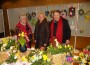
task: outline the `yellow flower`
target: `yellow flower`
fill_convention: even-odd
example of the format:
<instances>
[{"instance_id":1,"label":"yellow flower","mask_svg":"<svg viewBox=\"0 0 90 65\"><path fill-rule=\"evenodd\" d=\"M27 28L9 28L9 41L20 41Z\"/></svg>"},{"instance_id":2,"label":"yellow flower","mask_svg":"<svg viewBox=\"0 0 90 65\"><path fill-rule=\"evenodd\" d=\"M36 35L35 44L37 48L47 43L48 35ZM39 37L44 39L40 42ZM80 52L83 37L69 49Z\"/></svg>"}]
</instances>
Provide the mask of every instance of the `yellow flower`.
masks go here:
<instances>
[{"instance_id":1,"label":"yellow flower","mask_svg":"<svg viewBox=\"0 0 90 65\"><path fill-rule=\"evenodd\" d=\"M63 47L60 45L57 47L61 49Z\"/></svg>"},{"instance_id":2,"label":"yellow flower","mask_svg":"<svg viewBox=\"0 0 90 65\"><path fill-rule=\"evenodd\" d=\"M84 53L82 51L79 55L79 56L84 57Z\"/></svg>"},{"instance_id":3,"label":"yellow flower","mask_svg":"<svg viewBox=\"0 0 90 65\"><path fill-rule=\"evenodd\" d=\"M8 43L9 39L7 38L3 38L2 41L4 43Z\"/></svg>"},{"instance_id":4,"label":"yellow flower","mask_svg":"<svg viewBox=\"0 0 90 65\"><path fill-rule=\"evenodd\" d=\"M20 57L20 51L19 51L15 54L19 59Z\"/></svg>"},{"instance_id":5,"label":"yellow flower","mask_svg":"<svg viewBox=\"0 0 90 65\"><path fill-rule=\"evenodd\" d=\"M20 59L22 59L22 61L27 61L26 57L24 56Z\"/></svg>"},{"instance_id":6,"label":"yellow flower","mask_svg":"<svg viewBox=\"0 0 90 65\"><path fill-rule=\"evenodd\" d=\"M90 65L90 62L87 63Z\"/></svg>"},{"instance_id":7,"label":"yellow flower","mask_svg":"<svg viewBox=\"0 0 90 65\"><path fill-rule=\"evenodd\" d=\"M67 46L70 47L70 45Z\"/></svg>"},{"instance_id":8,"label":"yellow flower","mask_svg":"<svg viewBox=\"0 0 90 65\"><path fill-rule=\"evenodd\" d=\"M66 48L68 46L65 45L64 47Z\"/></svg>"},{"instance_id":9,"label":"yellow flower","mask_svg":"<svg viewBox=\"0 0 90 65\"><path fill-rule=\"evenodd\" d=\"M34 59L34 56L32 56L31 59Z\"/></svg>"},{"instance_id":10,"label":"yellow flower","mask_svg":"<svg viewBox=\"0 0 90 65\"><path fill-rule=\"evenodd\" d=\"M44 54L43 56L43 60L46 61L48 59L47 55Z\"/></svg>"},{"instance_id":11,"label":"yellow flower","mask_svg":"<svg viewBox=\"0 0 90 65\"><path fill-rule=\"evenodd\" d=\"M84 59L81 59L83 63L87 63L88 62Z\"/></svg>"},{"instance_id":12,"label":"yellow flower","mask_svg":"<svg viewBox=\"0 0 90 65\"><path fill-rule=\"evenodd\" d=\"M24 37L25 35L25 33L23 31L22 33L17 36L19 36Z\"/></svg>"}]
</instances>

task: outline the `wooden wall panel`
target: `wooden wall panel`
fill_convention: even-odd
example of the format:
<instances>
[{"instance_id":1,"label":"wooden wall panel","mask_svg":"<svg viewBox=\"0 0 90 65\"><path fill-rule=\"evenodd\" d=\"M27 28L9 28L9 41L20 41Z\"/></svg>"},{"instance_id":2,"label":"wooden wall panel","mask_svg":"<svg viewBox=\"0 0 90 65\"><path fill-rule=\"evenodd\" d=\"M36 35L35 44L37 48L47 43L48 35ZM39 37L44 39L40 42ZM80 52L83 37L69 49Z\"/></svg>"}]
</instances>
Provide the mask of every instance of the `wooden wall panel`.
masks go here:
<instances>
[{"instance_id":1,"label":"wooden wall panel","mask_svg":"<svg viewBox=\"0 0 90 65\"><path fill-rule=\"evenodd\" d=\"M76 44L77 42L76 47L77 48L84 48L88 45L90 45L90 37L82 37L78 36L77 39ZM75 37L73 36L72 35L70 44L74 46Z\"/></svg>"},{"instance_id":2,"label":"wooden wall panel","mask_svg":"<svg viewBox=\"0 0 90 65\"><path fill-rule=\"evenodd\" d=\"M39 6L46 5L50 5L63 4L73 3L84 2L90 2L90 0L24 0L10 1L9 0L7 1L6 2L2 4L2 8L8 9L6 8L15 8L22 7L35 6Z\"/></svg>"}]
</instances>

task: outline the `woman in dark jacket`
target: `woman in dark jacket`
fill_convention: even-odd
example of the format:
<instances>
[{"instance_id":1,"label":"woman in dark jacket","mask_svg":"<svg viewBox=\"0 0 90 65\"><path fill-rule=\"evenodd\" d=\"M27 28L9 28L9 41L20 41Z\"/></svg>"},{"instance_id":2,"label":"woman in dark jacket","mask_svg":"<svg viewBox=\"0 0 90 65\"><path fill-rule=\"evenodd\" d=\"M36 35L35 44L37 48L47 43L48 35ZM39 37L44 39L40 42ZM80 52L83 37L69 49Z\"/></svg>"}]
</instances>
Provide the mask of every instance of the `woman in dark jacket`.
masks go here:
<instances>
[{"instance_id":1,"label":"woman in dark jacket","mask_svg":"<svg viewBox=\"0 0 90 65\"><path fill-rule=\"evenodd\" d=\"M38 17L38 20L35 27L34 38L36 43L35 46L36 49L39 48L48 46L49 42L49 26L47 20L44 15L43 13L40 13Z\"/></svg>"}]
</instances>

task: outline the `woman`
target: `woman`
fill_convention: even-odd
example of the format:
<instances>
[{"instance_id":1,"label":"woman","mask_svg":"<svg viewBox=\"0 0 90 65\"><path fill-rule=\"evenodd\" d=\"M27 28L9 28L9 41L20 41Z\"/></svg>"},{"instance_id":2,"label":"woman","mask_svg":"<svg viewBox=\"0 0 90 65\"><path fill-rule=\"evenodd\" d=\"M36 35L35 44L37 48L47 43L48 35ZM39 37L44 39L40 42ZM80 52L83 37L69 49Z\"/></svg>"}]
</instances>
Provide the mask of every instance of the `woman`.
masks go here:
<instances>
[{"instance_id":1,"label":"woman","mask_svg":"<svg viewBox=\"0 0 90 65\"><path fill-rule=\"evenodd\" d=\"M36 50L38 48L44 47L47 47L49 43L49 27L46 17L45 19L45 15L42 13L40 13L38 17L38 20L35 27L34 38L36 43L35 46Z\"/></svg>"},{"instance_id":2,"label":"woman","mask_svg":"<svg viewBox=\"0 0 90 65\"><path fill-rule=\"evenodd\" d=\"M20 33L24 32L25 33L25 37L27 44L27 48L30 48L31 46L30 40L32 35L31 36L32 32L31 28L27 22L27 19L26 14L22 13L24 14L20 14L20 19L17 25L16 26L16 34L18 35Z\"/></svg>"},{"instance_id":3,"label":"woman","mask_svg":"<svg viewBox=\"0 0 90 65\"><path fill-rule=\"evenodd\" d=\"M70 43L71 32L70 27L68 23L68 20L64 19L65 18L60 17L60 12L61 11L58 10L54 11L54 14L52 22L50 24L50 41L53 42L55 38L59 41L58 42L62 44L62 43L66 43L66 44Z\"/></svg>"}]
</instances>

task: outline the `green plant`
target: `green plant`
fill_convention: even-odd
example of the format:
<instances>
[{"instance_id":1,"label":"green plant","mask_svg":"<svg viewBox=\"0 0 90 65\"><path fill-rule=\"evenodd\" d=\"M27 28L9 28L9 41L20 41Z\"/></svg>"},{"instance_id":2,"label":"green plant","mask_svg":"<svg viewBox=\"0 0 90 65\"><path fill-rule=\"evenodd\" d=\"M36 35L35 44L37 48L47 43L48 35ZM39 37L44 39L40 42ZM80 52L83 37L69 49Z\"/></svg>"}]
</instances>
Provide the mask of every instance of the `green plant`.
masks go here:
<instances>
[{"instance_id":1,"label":"green plant","mask_svg":"<svg viewBox=\"0 0 90 65\"><path fill-rule=\"evenodd\" d=\"M22 46L24 46L26 42L26 39L24 37L25 33L23 31L22 33L17 36L19 36L18 41L21 45Z\"/></svg>"},{"instance_id":2,"label":"green plant","mask_svg":"<svg viewBox=\"0 0 90 65\"><path fill-rule=\"evenodd\" d=\"M48 53L53 54L51 55L55 54L64 53L71 52L73 49L73 47L69 45L60 45L59 43L58 47L53 47L51 44L47 49Z\"/></svg>"},{"instance_id":3,"label":"green plant","mask_svg":"<svg viewBox=\"0 0 90 65\"><path fill-rule=\"evenodd\" d=\"M19 37L18 42L22 45L20 46L24 46L26 42L25 38L23 37Z\"/></svg>"},{"instance_id":4,"label":"green plant","mask_svg":"<svg viewBox=\"0 0 90 65\"><path fill-rule=\"evenodd\" d=\"M1 42L0 44L0 50L1 52L1 48L3 44Z\"/></svg>"},{"instance_id":5,"label":"green plant","mask_svg":"<svg viewBox=\"0 0 90 65\"><path fill-rule=\"evenodd\" d=\"M17 58L15 58L15 54L13 52L8 59L6 61L8 64L14 62L18 61L17 60Z\"/></svg>"},{"instance_id":6,"label":"green plant","mask_svg":"<svg viewBox=\"0 0 90 65\"><path fill-rule=\"evenodd\" d=\"M11 39L7 42L9 43L5 46L5 49L10 49L10 48L15 42L16 41Z\"/></svg>"}]
</instances>

